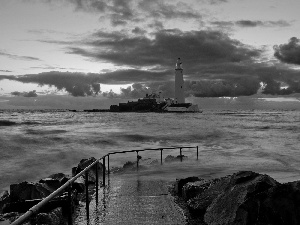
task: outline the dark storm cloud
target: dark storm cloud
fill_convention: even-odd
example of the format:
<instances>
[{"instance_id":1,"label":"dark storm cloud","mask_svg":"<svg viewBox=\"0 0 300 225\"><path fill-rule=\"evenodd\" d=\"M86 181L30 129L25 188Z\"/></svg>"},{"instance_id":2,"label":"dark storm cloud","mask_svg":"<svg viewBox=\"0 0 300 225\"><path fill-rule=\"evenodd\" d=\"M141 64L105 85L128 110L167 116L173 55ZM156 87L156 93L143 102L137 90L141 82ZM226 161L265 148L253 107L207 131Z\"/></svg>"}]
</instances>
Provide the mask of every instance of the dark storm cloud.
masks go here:
<instances>
[{"instance_id":1,"label":"dark storm cloud","mask_svg":"<svg viewBox=\"0 0 300 225\"><path fill-rule=\"evenodd\" d=\"M300 39L296 38L297 37L292 37L287 44L283 44L274 46L274 52L275 50L274 56L281 61L287 63L291 64L295 64L300 65Z\"/></svg>"},{"instance_id":2,"label":"dark storm cloud","mask_svg":"<svg viewBox=\"0 0 300 225\"><path fill-rule=\"evenodd\" d=\"M34 61L40 61L40 59L35 57L27 56L23 56L11 54L0 51L0 56L9 57L7 58L18 60Z\"/></svg>"},{"instance_id":3,"label":"dark storm cloud","mask_svg":"<svg viewBox=\"0 0 300 225\"><path fill-rule=\"evenodd\" d=\"M147 18L164 19L171 19L175 18L186 19L201 19L201 15L183 1L176 4L170 4L160 0L142 0L138 1L128 0L68 0L64 1L73 5L77 11L94 12L105 15L105 18L109 18L113 26L126 25L129 23L142 21ZM57 0L47 0L46 2L57 2ZM213 0L213 2L223 2L225 1L219 0Z\"/></svg>"},{"instance_id":4,"label":"dark storm cloud","mask_svg":"<svg viewBox=\"0 0 300 225\"><path fill-rule=\"evenodd\" d=\"M93 40L89 40L86 44L92 47L92 50L81 48L71 48L69 53L81 55L89 58L93 60L106 61L123 66L125 65L137 67L152 66L159 66L167 69L174 64L174 60L179 56L185 59L183 60L193 65L202 64L228 62L239 62L251 59L260 55L261 51L247 46L236 40L231 39L228 35L218 31L197 31L183 32L174 28L173 30L162 30L154 33L154 38L149 38L141 36L137 37L132 37L119 33L109 33L99 32L95 33Z\"/></svg>"},{"instance_id":5,"label":"dark storm cloud","mask_svg":"<svg viewBox=\"0 0 300 225\"><path fill-rule=\"evenodd\" d=\"M132 33L140 35L142 35L146 33L147 33L147 31L138 27L135 27L132 31Z\"/></svg>"},{"instance_id":6,"label":"dark storm cloud","mask_svg":"<svg viewBox=\"0 0 300 225\"><path fill-rule=\"evenodd\" d=\"M112 84L125 84L137 82L160 81L169 80L170 78L171 71L150 71L136 70L132 69L130 70L120 70L112 72L108 72L103 74L91 73L86 74L77 72L76 73L66 72L59 72L55 71L36 74L31 74L20 76L0 76L0 79L5 79L14 80L25 83L36 83L42 86L45 85L55 86L59 90L64 90L74 96L86 96L95 95L101 92L99 83Z\"/></svg>"},{"instance_id":7,"label":"dark storm cloud","mask_svg":"<svg viewBox=\"0 0 300 225\"><path fill-rule=\"evenodd\" d=\"M147 26L150 28L152 28L156 30L160 30L164 29L164 26L162 22L156 20L152 22Z\"/></svg>"},{"instance_id":8,"label":"dark storm cloud","mask_svg":"<svg viewBox=\"0 0 300 225\"><path fill-rule=\"evenodd\" d=\"M13 77L10 79L19 81L25 83L36 83L42 85L46 85L55 86L59 90L65 90L74 96L88 96L97 94L100 92L100 88L97 82L97 78L94 74L89 76L85 74L81 73L59 72L45 72L47 73L32 74L21 76Z\"/></svg>"},{"instance_id":9,"label":"dark storm cloud","mask_svg":"<svg viewBox=\"0 0 300 225\"><path fill-rule=\"evenodd\" d=\"M146 12L152 17L157 18L170 19L175 18L196 19L200 19L201 15L186 4L182 2L177 3L176 5L170 4L165 3L164 1L156 0L150 0L152 1L147 0L143 0L138 3L139 8Z\"/></svg>"},{"instance_id":10,"label":"dark storm cloud","mask_svg":"<svg viewBox=\"0 0 300 225\"><path fill-rule=\"evenodd\" d=\"M36 97L38 96L36 92L36 90L32 90L34 91L24 92L19 92L17 91L11 92L11 95L17 96L30 97Z\"/></svg>"},{"instance_id":11,"label":"dark storm cloud","mask_svg":"<svg viewBox=\"0 0 300 225\"><path fill-rule=\"evenodd\" d=\"M219 4L226 3L229 1L227 0L208 0L210 4Z\"/></svg>"},{"instance_id":12,"label":"dark storm cloud","mask_svg":"<svg viewBox=\"0 0 300 225\"><path fill-rule=\"evenodd\" d=\"M250 20L240 20L238 21L215 21L211 22L211 24L219 27L230 27L237 26L245 28L258 27L285 27L290 26L292 25L288 22L283 20L273 21L268 21Z\"/></svg>"},{"instance_id":13,"label":"dark storm cloud","mask_svg":"<svg viewBox=\"0 0 300 225\"><path fill-rule=\"evenodd\" d=\"M261 21L243 20L238 20L240 21L236 21L235 24L241 27L255 27L259 26L268 27L282 27L291 26L289 25L291 24L286 21L281 20L277 21Z\"/></svg>"}]
</instances>

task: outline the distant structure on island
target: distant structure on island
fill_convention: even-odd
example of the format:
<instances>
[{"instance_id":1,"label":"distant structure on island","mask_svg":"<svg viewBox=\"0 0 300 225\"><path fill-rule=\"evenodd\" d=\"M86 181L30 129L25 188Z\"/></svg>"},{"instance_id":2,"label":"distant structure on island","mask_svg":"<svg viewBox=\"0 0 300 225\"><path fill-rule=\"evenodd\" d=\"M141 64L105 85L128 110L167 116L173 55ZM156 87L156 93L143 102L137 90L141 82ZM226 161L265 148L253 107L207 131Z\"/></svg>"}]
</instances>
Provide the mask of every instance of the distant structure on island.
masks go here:
<instances>
[{"instance_id":1,"label":"distant structure on island","mask_svg":"<svg viewBox=\"0 0 300 225\"><path fill-rule=\"evenodd\" d=\"M143 98L136 101L129 101L126 103L119 103L119 105L110 105L110 112L199 112L198 105L194 105L191 103L185 103L184 90L183 70L182 65L180 58L178 58L175 67L175 95L174 99L168 98L164 99L162 96L162 92L156 93L148 94Z\"/></svg>"}]
</instances>

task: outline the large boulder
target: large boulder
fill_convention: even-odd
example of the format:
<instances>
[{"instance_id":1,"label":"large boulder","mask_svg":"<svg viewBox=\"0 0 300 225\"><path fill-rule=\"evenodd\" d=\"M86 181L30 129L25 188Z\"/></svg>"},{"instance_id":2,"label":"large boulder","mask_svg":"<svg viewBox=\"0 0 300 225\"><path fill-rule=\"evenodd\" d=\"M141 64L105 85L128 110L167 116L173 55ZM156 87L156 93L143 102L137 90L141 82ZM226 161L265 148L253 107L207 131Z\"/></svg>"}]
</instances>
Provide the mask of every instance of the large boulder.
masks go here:
<instances>
[{"instance_id":1,"label":"large boulder","mask_svg":"<svg viewBox=\"0 0 300 225\"><path fill-rule=\"evenodd\" d=\"M300 181L296 181L289 183L283 184L279 184L275 186L264 192L258 194L246 200L238 209L236 213L236 221L242 224L261 224L284 225L300 225Z\"/></svg>"},{"instance_id":2,"label":"large boulder","mask_svg":"<svg viewBox=\"0 0 300 225\"><path fill-rule=\"evenodd\" d=\"M53 174L46 178L40 180L39 183L41 183L47 186L50 191L51 189L51 192L55 191L57 189L67 182L69 179L70 178L66 175L62 173L55 173L57 174Z\"/></svg>"},{"instance_id":3,"label":"large boulder","mask_svg":"<svg viewBox=\"0 0 300 225\"><path fill-rule=\"evenodd\" d=\"M6 204L10 202L10 199L8 191L3 191L0 195L0 214L1 214L3 209Z\"/></svg>"},{"instance_id":4,"label":"large boulder","mask_svg":"<svg viewBox=\"0 0 300 225\"><path fill-rule=\"evenodd\" d=\"M103 172L104 169L105 171L105 168L102 163L99 162L89 170L88 171L88 179L89 183L95 183L96 179L96 170L98 170L98 176L101 176ZM78 166L72 169L73 176L77 175L79 173L91 164L95 162L97 160L93 157L92 157L88 159L82 159L78 165ZM83 175L84 179L86 179L86 175L85 174Z\"/></svg>"},{"instance_id":5,"label":"large boulder","mask_svg":"<svg viewBox=\"0 0 300 225\"><path fill-rule=\"evenodd\" d=\"M175 186L175 193L180 196L182 196L182 192L184 185L185 185L190 182L195 182L200 180L200 178L193 176L195 177L191 177L180 179L176 179Z\"/></svg>"},{"instance_id":6,"label":"large boulder","mask_svg":"<svg viewBox=\"0 0 300 225\"><path fill-rule=\"evenodd\" d=\"M66 222L63 215L63 211L61 207L60 207L53 210L48 213L41 213L37 214L34 220L35 224L39 224L56 225L62 225L66 224Z\"/></svg>"},{"instance_id":7,"label":"large boulder","mask_svg":"<svg viewBox=\"0 0 300 225\"><path fill-rule=\"evenodd\" d=\"M247 171L234 174L226 180L229 181L226 186L223 186L222 189L217 188L218 195L214 198L212 202L207 209L204 217L204 221L209 224L213 224L215 225L220 224L224 225L235 224L248 224L241 221L248 217L248 215L242 215L237 212L243 212L239 209L246 201L257 195L267 191L271 188L277 186L279 183L269 176ZM255 208L251 210L258 210L258 208ZM203 193L202 196L207 194L208 193ZM219 186L217 182L216 186Z\"/></svg>"},{"instance_id":8,"label":"large boulder","mask_svg":"<svg viewBox=\"0 0 300 225\"><path fill-rule=\"evenodd\" d=\"M10 198L11 202L15 202L25 200L40 199L44 198L49 195L52 191L53 190L46 185L47 184L39 183L33 183L25 181L18 184L14 184L10 185Z\"/></svg>"},{"instance_id":9,"label":"large boulder","mask_svg":"<svg viewBox=\"0 0 300 225\"><path fill-rule=\"evenodd\" d=\"M293 225L300 224L300 181L283 184L279 183L267 175L260 174L249 171L243 171L232 175L216 179L206 181L202 180L194 182L186 182L182 188L182 195L187 201L187 205L190 213L193 218L200 218L203 223L210 225L249 225L253 224L268 225Z\"/></svg>"}]
</instances>

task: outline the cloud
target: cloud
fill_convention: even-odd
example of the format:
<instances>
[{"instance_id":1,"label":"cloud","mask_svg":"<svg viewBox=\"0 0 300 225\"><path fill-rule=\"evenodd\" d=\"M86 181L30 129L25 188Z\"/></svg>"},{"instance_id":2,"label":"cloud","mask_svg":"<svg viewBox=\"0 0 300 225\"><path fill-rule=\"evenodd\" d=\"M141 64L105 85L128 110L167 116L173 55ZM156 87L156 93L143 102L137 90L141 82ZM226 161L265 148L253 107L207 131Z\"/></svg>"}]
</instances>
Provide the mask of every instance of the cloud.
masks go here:
<instances>
[{"instance_id":1,"label":"cloud","mask_svg":"<svg viewBox=\"0 0 300 225\"><path fill-rule=\"evenodd\" d=\"M150 16L155 18L172 19L176 18L189 19L199 19L202 17L201 16L198 12L194 11L191 7L184 3L180 2L175 5L176 4L167 4L166 2L158 0L150 0L152 1L147 0L143 0L138 3L139 8L143 10L145 12Z\"/></svg>"},{"instance_id":2,"label":"cloud","mask_svg":"<svg viewBox=\"0 0 300 225\"><path fill-rule=\"evenodd\" d=\"M2 72L9 73L13 71L9 70L0 70L0 72Z\"/></svg>"},{"instance_id":3,"label":"cloud","mask_svg":"<svg viewBox=\"0 0 300 225\"><path fill-rule=\"evenodd\" d=\"M292 25L286 21L282 20L274 21L260 21L244 20L240 20L233 23L236 25L242 27L256 27L260 26L265 27L286 27Z\"/></svg>"},{"instance_id":4,"label":"cloud","mask_svg":"<svg viewBox=\"0 0 300 225\"><path fill-rule=\"evenodd\" d=\"M300 65L300 39L296 38L297 37L292 37L287 44L275 45L274 48L274 52L275 50L274 56L282 62L283 62L291 64L295 64Z\"/></svg>"},{"instance_id":5,"label":"cloud","mask_svg":"<svg viewBox=\"0 0 300 225\"><path fill-rule=\"evenodd\" d=\"M167 20L176 18L179 19L201 19L201 15L191 7L183 1L182 2L178 2L155 0L137 0L93 0L66 0L59 3L62 4L66 3L70 4L74 7L75 11L81 11L88 12L97 13L101 16L100 18L106 19L108 18L113 26L126 26L130 23L142 22L151 18L155 18L155 20ZM54 3L59 4L58 0L46 0L42 2L50 3ZM213 3L221 2L225 2L225 0L212 0ZM26 0L29 1L35 1L33 0Z\"/></svg>"},{"instance_id":6,"label":"cloud","mask_svg":"<svg viewBox=\"0 0 300 225\"><path fill-rule=\"evenodd\" d=\"M8 58L16 60L20 60L33 61L42 61L38 58L29 56L21 56L12 54L6 53L2 51L0 51L0 56L8 57Z\"/></svg>"},{"instance_id":7,"label":"cloud","mask_svg":"<svg viewBox=\"0 0 300 225\"><path fill-rule=\"evenodd\" d=\"M132 31L132 33L140 35L142 35L146 33L147 33L147 31L138 27L135 27Z\"/></svg>"},{"instance_id":8,"label":"cloud","mask_svg":"<svg viewBox=\"0 0 300 225\"><path fill-rule=\"evenodd\" d=\"M59 90L65 90L73 96L86 96L97 95L100 91L100 87L98 82L97 84L97 78L93 74L89 76L85 74L81 73L61 72L57 72L50 72L35 74L31 74L20 76L11 77L12 80L16 80L25 83L37 83L41 85L46 85L55 86Z\"/></svg>"},{"instance_id":9,"label":"cloud","mask_svg":"<svg viewBox=\"0 0 300 225\"><path fill-rule=\"evenodd\" d=\"M236 26L244 28L263 27L287 27L292 25L288 22L283 20L273 21L268 21L250 20L239 20L237 21L213 21L209 24L211 24L220 28L230 28Z\"/></svg>"},{"instance_id":10,"label":"cloud","mask_svg":"<svg viewBox=\"0 0 300 225\"><path fill-rule=\"evenodd\" d=\"M36 92L36 90L32 90L34 91L24 92L19 92L17 91L11 92L11 95L17 96L30 97L36 97L38 96Z\"/></svg>"},{"instance_id":11,"label":"cloud","mask_svg":"<svg viewBox=\"0 0 300 225\"><path fill-rule=\"evenodd\" d=\"M69 53L87 57L92 60L109 62L119 66L125 66L141 68L147 66L158 66L161 68L168 69L174 64L174 60L180 56L186 62L196 65L211 63L232 62L240 62L250 60L254 57L258 57L261 53L261 50L252 48L236 40L232 39L227 35L218 31L193 31L185 32L176 29L162 30L153 33L153 38L142 36L128 36L119 32L110 33L100 32L95 33L92 40L84 42L90 48L74 47L70 47Z\"/></svg>"}]
</instances>

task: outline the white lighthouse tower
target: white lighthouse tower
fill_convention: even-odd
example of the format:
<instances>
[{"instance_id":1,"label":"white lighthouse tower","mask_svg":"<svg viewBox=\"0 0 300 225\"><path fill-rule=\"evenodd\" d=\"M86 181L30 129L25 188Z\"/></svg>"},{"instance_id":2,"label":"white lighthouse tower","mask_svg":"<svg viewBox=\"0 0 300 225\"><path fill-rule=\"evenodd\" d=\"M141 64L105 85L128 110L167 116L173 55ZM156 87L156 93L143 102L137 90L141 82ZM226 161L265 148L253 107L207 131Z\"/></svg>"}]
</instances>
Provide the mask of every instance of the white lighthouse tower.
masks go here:
<instances>
[{"instance_id":1,"label":"white lighthouse tower","mask_svg":"<svg viewBox=\"0 0 300 225\"><path fill-rule=\"evenodd\" d=\"M180 59L181 58L178 58L176 63L175 70L175 103L179 104L181 103L185 103L184 91L184 87L183 72L182 63Z\"/></svg>"}]
</instances>

